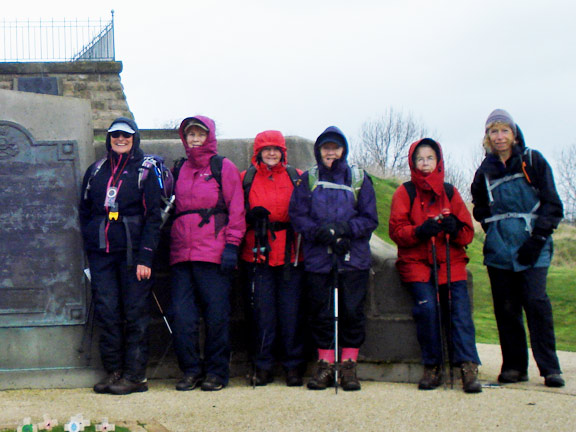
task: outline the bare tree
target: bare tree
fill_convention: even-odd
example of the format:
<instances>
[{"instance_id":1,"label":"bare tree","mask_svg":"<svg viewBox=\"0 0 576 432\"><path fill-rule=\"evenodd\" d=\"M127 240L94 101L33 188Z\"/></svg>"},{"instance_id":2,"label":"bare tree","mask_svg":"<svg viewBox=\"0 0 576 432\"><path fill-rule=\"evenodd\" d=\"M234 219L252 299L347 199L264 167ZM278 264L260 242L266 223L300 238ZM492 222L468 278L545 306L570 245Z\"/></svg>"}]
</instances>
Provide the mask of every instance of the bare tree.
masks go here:
<instances>
[{"instance_id":1,"label":"bare tree","mask_svg":"<svg viewBox=\"0 0 576 432\"><path fill-rule=\"evenodd\" d=\"M559 193L563 201L565 215L565 219L572 222L576 219L576 170L574 170L573 161L573 156L576 155L576 143L561 151L559 160L557 163L558 171L556 175L559 188Z\"/></svg>"},{"instance_id":2,"label":"bare tree","mask_svg":"<svg viewBox=\"0 0 576 432\"><path fill-rule=\"evenodd\" d=\"M161 126L162 129L179 129L182 119L175 119L177 118L169 120L164 121L164 122Z\"/></svg>"},{"instance_id":3,"label":"bare tree","mask_svg":"<svg viewBox=\"0 0 576 432\"><path fill-rule=\"evenodd\" d=\"M407 167L406 161L410 144L420 138L428 137L428 132L425 126L414 118L410 113L406 114L389 107L382 116L374 120L366 121L362 126L359 144L351 155L354 162L375 173L384 177L400 176Z\"/></svg>"},{"instance_id":4,"label":"bare tree","mask_svg":"<svg viewBox=\"0 0 576 432\"><path fill-rule=\"evenodd\" d=\"M470 188L474 175L474 171L460 157L460 161L455 161L454 158L448 155L444 154L445 177L445 181L456 187L465 202L471 202L471 195Z\"/></svg>"}]
</instances>

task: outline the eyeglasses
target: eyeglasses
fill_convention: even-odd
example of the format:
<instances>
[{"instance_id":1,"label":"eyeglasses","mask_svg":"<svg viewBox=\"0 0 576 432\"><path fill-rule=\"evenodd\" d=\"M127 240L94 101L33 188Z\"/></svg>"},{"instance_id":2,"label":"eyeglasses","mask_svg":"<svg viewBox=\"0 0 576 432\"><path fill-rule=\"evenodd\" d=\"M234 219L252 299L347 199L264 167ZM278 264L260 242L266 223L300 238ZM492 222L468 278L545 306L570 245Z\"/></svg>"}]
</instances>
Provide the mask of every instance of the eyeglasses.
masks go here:
<instances>
[{"instance_id":1,"label":"eyeglasses","mask_svg":"<svg viewBox=\"0 0 576 432\"><path fill-rule=\"evenodd\" d=\"M121 131L115 131L110 133L110 136L114 138L118 138L121 136L125 138L129 138L133 136L133 134Z\"/></svg>"},{"instance_id":2,"label":"eyeglasses","mask_svg":"<svg viewBox=\"0 0 576 432\"><path fill-rule=\"evenodd\" d=\"M432 163L432 162L436 162L436 157L434 156L429 156L427 157L417 157L415 160L416 164L421 164L425 162Z\"/></svg>"}]
</instances>

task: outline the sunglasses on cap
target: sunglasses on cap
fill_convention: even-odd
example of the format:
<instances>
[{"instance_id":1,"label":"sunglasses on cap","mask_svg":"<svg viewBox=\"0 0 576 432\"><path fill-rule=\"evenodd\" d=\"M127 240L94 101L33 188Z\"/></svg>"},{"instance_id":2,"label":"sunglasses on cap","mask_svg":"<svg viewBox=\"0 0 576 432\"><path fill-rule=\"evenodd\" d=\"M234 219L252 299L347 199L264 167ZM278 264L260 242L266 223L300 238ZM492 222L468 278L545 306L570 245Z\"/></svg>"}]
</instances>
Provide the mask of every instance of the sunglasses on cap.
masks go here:
<instances>
[{"instance_id":1,"label":"sunglasses on cap","mask_svg":"<svg viewBox=\"0 0 576 432\"><path fill-rule=\"evenodd\" d=\"M110 133L110 136L114 138L118 138L121 136L125 138L129 138L133 136L134 135L127 132L121 131L115 131Z\"/></svg>"}]
</instances>

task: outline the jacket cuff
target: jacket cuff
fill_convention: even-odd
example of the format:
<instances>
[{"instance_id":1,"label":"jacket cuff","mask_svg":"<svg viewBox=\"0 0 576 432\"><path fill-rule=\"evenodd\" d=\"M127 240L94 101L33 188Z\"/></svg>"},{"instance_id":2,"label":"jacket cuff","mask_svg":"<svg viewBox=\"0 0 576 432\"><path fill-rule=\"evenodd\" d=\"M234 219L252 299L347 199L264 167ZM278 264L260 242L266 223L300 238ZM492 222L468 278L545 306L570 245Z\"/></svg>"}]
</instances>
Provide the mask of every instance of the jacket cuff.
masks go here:
<instances>
[{"instance_id":1,"label":"jacket cuff","mask_svg":"<svg viewBox=\"0 0 576 432\"><path fill-rule=\"evenodd\" d=\"M152 266L153 261L154 257L154 253L155 252L150 249L146 248L142 248L139 252L137 262L137 264L146 266L151 268Z\"/></svg>"}]
</instances>

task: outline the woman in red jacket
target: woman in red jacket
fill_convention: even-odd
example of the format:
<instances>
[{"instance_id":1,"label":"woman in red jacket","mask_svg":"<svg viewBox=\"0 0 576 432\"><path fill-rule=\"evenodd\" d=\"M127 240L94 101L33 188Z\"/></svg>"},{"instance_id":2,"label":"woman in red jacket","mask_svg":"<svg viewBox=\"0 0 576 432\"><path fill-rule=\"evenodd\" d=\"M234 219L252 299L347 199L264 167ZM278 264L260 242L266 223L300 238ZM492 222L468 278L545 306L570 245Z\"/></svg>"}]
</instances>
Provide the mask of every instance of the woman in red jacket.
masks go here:
<instances>
[{"instance_id":1,"label":"woman in red jacket","mask_svg":"<svg viewBox=\"0 0 576 432\"><path fill-rule=\"evenodd\" d=\"M439 313L441 299L446 299L451 308L443 317L444 323L450 319L448 339L451 365L461 366L464 391L470 393L482 392L481 386L477 379L479 359L475 343L475 333L466 281L467 277L466 266L468 259L463 248L473 240L473 227L471 217L458 191L451 185L444 183L444 166L440 144L427 137L412 144L409 151L409 164L411 172L411 180L398 188L393 196L389 226L390 237L398 246L397 266L402 282L410 287L414 300L413 315L416 323L418 340L421 346L424 374L419 383L419 389L426 390L437 388L444 380L442 363L443 353ZM436 276L433 269L435 260L437 265ZM447 267L448 256L451 261ZM449 243L449 254L446 247Z\"/></svg>"},{"instance_id":2,"label":"woman in red jacket","mask_svg":"<svg viewBox=\"0 0 576 432\"><path fill-rule=\"evenodd\" d=\"M249 301L252 326L252 353L255 369L250 381L252 385L263 386L273 381L273 368L274 364L273 349L276 343L281 349L282 357L281 362L286 372L286 385L291 386L301 386L304 361L304 351L300 328L301 320L301 293L302 267L294 264L298 260L296 251L298 242L289 220L288 208L295 182L301 173L288 166L285 139L279 131L266 131L256 135L251 167L242 174L247 212L247 231L241 255L247 297Z\"/></svg>"}]
</instances>

